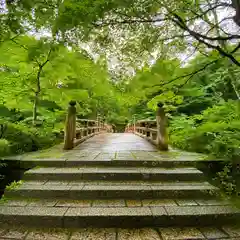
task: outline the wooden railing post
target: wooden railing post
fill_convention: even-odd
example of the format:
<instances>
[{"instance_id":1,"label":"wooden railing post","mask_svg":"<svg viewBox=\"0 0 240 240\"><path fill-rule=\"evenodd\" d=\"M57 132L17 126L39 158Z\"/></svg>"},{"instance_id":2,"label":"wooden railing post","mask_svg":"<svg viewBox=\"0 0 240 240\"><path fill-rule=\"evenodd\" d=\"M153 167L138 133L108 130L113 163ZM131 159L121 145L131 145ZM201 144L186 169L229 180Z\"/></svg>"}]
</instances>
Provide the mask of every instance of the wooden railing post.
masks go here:
<instances>
[{"instance_id":1,"label":"wooden railing post","mask_svg":"<svg viewBox=\"0 0 240 240\"><path fill-rule=\"evenodd\" d=\"M69 150L73 148L74 146L74 139L76 136L76 109L75 104L76 106L76 101L70 101L69 104L68 111L66 119L65 127L64 138L64 150Z\"/></svg>"},{"instance_id":2,"label":"wooden railing post","mask_svg":"<svg viewBox=\"0 0 240 240\"><path fill-rule=\"evenodd\" d=\"M168 141L167 124L167 118L165 114L165 112L163 108L163 104L159 103L158 102L158 106L156 114L157 128L157 137L156 141L157 145L160 150L167 151L168 149Z\"/></svg>"}]
</instances>

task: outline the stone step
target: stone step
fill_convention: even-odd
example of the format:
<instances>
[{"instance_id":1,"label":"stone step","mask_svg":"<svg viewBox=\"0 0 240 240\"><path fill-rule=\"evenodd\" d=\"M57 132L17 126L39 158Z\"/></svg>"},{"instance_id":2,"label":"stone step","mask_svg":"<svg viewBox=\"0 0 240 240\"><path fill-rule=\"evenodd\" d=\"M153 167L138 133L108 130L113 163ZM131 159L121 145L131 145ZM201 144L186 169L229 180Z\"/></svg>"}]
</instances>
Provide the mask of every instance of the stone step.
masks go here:
<instances>
[{"instance_id":1,"label":"stone step","mask_svg":"<svg viewBox=\"0 0 240 240\"><path fill-rule=\"evenodd\" d=\"M205 181L193 181L189 182L181 181L149 181L145 180L139 181L140 180L126 181L104 181L86 180L72 181L68 181L42 180L44 181L38 180L25 180L21 182L23 186L36 185L43 185L50 186L48 185L55 186L53 185L63 186L63 185L68 186L72 186L93 185L97 185L102 186L115 185L120 186L124 185L124 186L128 185L155 186L155 185L166 186L174 185L181 186L191 185L198 186L212 186L209 182Z\"/></svg>"},{"instance_id":2,"label":"stone step","mask_svg":"<svg viewBox=\"0 0 240 240\"><path fill-rule=\"evenodd\" d=\"M74 200L52 199L40 199L24 198L22 199L5 199L5 201L0 202L0 207L5 206L24 207L28 206L29 207L68 207L77 208L81 207L81 208L85 207L89 208L90 207L149 207L170 206L225 206L233 204L229 201L221 199L222 200L214 199L197 199L193 200L189 199L137 199L133 200L119 199L96 199Z\"/></svg>"},{"instance_id":3,"label":"stone step","mask_svg":"<svg viewBox=\"0 0 240 240\"><path fill-rule=\"evenodd\" d=\"M88 180L110 180L114 181L119 180L139 180L162 181L200 181L204 179L203 173L195 168L139 168L133 167L129 168L119 167L83 167L81 168L36 168L25 172L24 179L27 180L54 180L65 181Z\"/></svg>"},{"instance_id":4,"label":"stone step","mask_svg":"<svg viewBox=\"0 0 240 240\"><path fill-rule=\"evenodd\" d=\"M181 240L187 239L190 240L204 240L208 239L217 240L240 240L240 227L227 225L215 227L204 227L198 228L194 227L172 228L174 227L146 228L88 228L66 229L46 228L40 229L30 228L19 226L10 226L6 224L4 226L0 226L0 239L45 240L93 240L97 239L106 240L149 240L174 240L172 239Z\"/></svg>"},{"instance_id":5,"label":"stone step","mask_svg":"<svg viewBox=\"0 0 240 240\"><path fill-rule=\"evenodd\" d=\"M12 207L4 206L0 208L0 221L14 225L20 225L38 227L73 228L86 227L129 227L169 227L175 226L179 227L194 226L198 227L205 226L228 224L234 224L239 221L240 215L240 210L229 206L186 206L142 207L91 207L87 208L57 207L32 207L28 206L22 207Z\"/></svg>"},{"instance_id":6,"label":"stone step","mask_svg":"<svg viewBox=\"0 0 240 240\"><path fill-rule=\"evenodd\" d=\"M91 166L114 167L120 166L125 167L161 167L165 168L182 167L194 167L197 163L201 162L200 160L188 159L174 160L176 159L165 159L167 160L161 159L146 159L138 160L140 159L122 160L93 160L83 159L85 160L77 159L73 159L69 160L63 159L39 159L33 160L27 159L23 159L17 162L22 167L27 168L36 167L34 166L49 167L78 167Z\"/></svg>"},{"instance_id":7,"label":"stone step","mask_svg":"<svg viewBox=\"0 0 240 240\"><path fill-rule=\"evenodd\" d=\"M112 184L109 181L107 185L88 183L81 182L73 183L68 185L64 184L60 185L56 185L49 183L42 185L27 184L27 182L14 189L6 190L4 195L7 197L14 197L21 198L25 197L29 198L50 199L54 198L59 199L112 199L121 198L125 199L164 198L211 198L219 189L207 183L200 184L190 183L179 183L169 182L169 184L139 185L136 184L132 185L124 183L120 184Z\"/></svg>"}]
</instances>

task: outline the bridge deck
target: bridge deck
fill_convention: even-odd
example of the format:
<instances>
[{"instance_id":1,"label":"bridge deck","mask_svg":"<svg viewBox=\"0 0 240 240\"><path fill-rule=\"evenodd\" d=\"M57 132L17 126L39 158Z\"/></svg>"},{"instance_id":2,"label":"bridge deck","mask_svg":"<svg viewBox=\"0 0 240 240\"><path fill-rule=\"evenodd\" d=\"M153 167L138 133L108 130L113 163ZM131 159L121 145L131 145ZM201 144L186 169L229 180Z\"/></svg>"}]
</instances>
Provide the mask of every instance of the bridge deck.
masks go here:
<instances>
[{"instance_id":1,"label":"bridge deck","mask_svg":"<svg viewBox=\"0 0 240 240\"><path fill-rule=\"evenodd\" d=\"M86 160L90 161L92 160L96 161L127 160L156 160L167 161L171 160L176 161L185 161L185 163L189 161L200 161L205 160L206 156L202 154L185 152L178 150L171 149L166 152L161 152L153 145L149 142L142 138L134 134L130 133L103 133L90 138L73 149L68 151L64 150L62 144L55 146L51 148L35 152L27 153L21 155L15 156L10 156L3 159L10 160L19 160L23 163L27 163L30 161L43 164L43 162L49 162L54 160L55 164L62 162L79 161Z\"/></svg>"},{"instance_id":2,"label":"bridge deck","mask_svg":"<svg viewBox=\"0 0 240 240\"><path fill-rule=\"evenodd\" d=\"M134 151L138 150L147 151L156 151L156 149L153 145L142 138L138 136L131 133L105 133L107 134L103 134L97 135L89 139L85 142L75 148L76 149L90 149L106 151L129 151L134 150Z\"/></svg>"}]
</instances>

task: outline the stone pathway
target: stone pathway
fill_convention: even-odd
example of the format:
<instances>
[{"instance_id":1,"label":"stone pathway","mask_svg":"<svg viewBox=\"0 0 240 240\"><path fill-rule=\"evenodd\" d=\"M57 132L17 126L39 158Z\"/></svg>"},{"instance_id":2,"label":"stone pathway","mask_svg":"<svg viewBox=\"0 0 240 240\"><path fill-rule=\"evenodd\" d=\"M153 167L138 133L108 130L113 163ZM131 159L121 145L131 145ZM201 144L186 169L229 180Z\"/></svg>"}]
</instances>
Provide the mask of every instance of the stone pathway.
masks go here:
<instances>
[{"instance_id":1,"label":"stone pathway","mask_svg":"<svg viewBox=\"0 0 240 240\"><path fill-rule=\"evenodd\" d=\"M96 240L94 239L103 240L184 240L189 239L194 240L205 240L209 239L220 240L240 240L240 228L236 227L228 226L220 228L209 227L191 228L143 228L139 229L103 228L102 229L96 228L85 228L76 230L48 229L40 229L18 228L0 228L0 239L31 240Z\"/></svg>"},{"instance_id":2,"label":"stone pathway","mask_svg":"<svg viewBox=\"0 0 240 240\"><path fill-rule=\"evenodd\" d=\"M98 135L81 144L81 145L76 147L76 150L80 149L83 150L85 149L90 150L97 150L109 152L118 151L140 151L138 150L145 151L156 151L156 148L151 144L145 140L141 138L136 135L129 133L119 134L114 134L108 133L110 134L104 134Z\"/></svg>"},{"instance_id":3,"label":"stone pathway","mask_svg":"<svg viewBox=\"0 0 240 240\"><path fill-rule=\"evenodd\" d=\"M132 134L102 134L93 137L70 151L63 151L60 145L49 150L8 158L8 161L18 162L22 167L33 168L25 172L23 180L7 188L0 206L0 226L5 226L0 232L0 239L130 239L218 239L240 239L240 228L234 226L240 222L240 210L232 206L230 202L217 198L218 189L207 182L202 172L195 168L196 162L205 159L203 155L178 151L160 152L144 139ZM40 227L51 228L50 232L46 230L33 230ZM22 227L14 230L13 226ZM62 228L60 232L55 228Z\"/></svg>"}]
</instances>

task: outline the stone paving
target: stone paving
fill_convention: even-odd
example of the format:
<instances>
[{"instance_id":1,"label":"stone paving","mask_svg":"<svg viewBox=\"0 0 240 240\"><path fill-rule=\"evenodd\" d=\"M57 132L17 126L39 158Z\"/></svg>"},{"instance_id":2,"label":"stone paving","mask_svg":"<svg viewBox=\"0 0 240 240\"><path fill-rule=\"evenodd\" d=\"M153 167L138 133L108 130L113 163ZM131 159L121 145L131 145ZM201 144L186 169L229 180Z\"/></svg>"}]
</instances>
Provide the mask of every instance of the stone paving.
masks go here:
<instances>
[{"instance_id":1,"label":"stone paving","mask_svg":"<svg viewBox=\"0 0 240 240\"><path fill-rule=\"evenodd\" d=\"M0 239L60 239L73 240L77 239L122 240L144 240L223 239L240 239L240 227L235 226L236 218L240 219L240 211L232 207L230 202L218 199L212 196L217 189L206 181L201 171L195 168L196 162L205 160L207 157L201 154L189 153L172 149L168 152L159 152L155 147L145 140L135 135L127 133L128 134L101 134L93 137L70 151L62 151L62 145L56 146L50 149L6 158L14 161L18 160L24 166L28 164L32 167L38 166L26 172L22 183L5 191L6 201L0 202ZM5 219L12 221L23 227L14 227L7 224ZM136 228L128 229L123 227L130 227L139 225L144 228ZM105 228L90 228L99 225ZM44 225L49 228L51 224L51 229L43 229ZM61 225L62 229L55 229ZM31 228L33 222L35 228ZM112 224L115 228L109 228ZM31 224L26 226L22 223ZM160 227L165 225L170 227Z\"/></svg>"},{"instance_id":2,"label":"stone paving","mask_svg":"<svg viewBox=\"0 0 240 240\"><path fill-rule=\"evenodd\" d=\"M63 150L63 145L61 144L53 147L49 149L36 152L28 153L16 156L7 157L4 159L13 160L23 160L23 161L40 159L42 161L47 160L58 161L56 162L63 161L63 162L72 160L101 161L101 160L108 161L120 161L129 160L134 161L140 160L151 159L155 161L170 161L174 159L175 161L184 160L193 161L202 160L208 157L202 154L194 153L190 153L177 150L171 149L167 152L159 152L152 144L136 135L130 133L118 134L113 134L107 133L94 136L76 147L72 150L68 151Z\"/></svg>"},{"instance_id":3,"label":"stone paving","mask_svg":"<svg viewBox=\"0 0 240 240\"><path fill-rule=\"evenodd\" d=\"M53 229L10 228L6 226L0 228L0 239L30 240L97 240L95 239L102 240L187 240L185 239L192 240L221 240L240 240L240 227L234 226L215 227L185 228L147 228L133 229L111 228L85 228L73 230Z\"/></svg>"}]
</instances>

